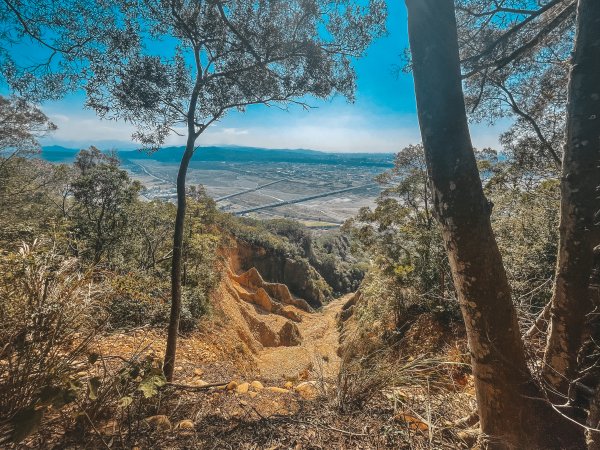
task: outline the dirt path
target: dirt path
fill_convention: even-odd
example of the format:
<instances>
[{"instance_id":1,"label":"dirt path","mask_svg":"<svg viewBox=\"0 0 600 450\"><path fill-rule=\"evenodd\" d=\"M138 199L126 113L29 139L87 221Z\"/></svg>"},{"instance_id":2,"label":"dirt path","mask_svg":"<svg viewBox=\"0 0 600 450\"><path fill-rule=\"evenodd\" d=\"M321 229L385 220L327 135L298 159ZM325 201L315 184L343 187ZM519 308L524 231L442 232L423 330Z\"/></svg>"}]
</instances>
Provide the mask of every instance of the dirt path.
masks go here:
<instances>
[{"instance_id":1,"label":"dirt path","mask_svg":"<svg viewBox=\"0 0 600 450\"><path fill-rule=\"evenodd\" d=\"M349 294L329 303L320 313L303 313L303 321L298 325L303 341L300 346L288 347L279 347L265 348L258 356L258 369L261 377L267 379L284 379L292 381L302 378L301 374L307 370L312 373L312 378L322 372L327 378L336 376L339 368L340 360L337 353L339 334L337 327L336 317L344 304L353 294Z\"/></svg>"}]
</instances>

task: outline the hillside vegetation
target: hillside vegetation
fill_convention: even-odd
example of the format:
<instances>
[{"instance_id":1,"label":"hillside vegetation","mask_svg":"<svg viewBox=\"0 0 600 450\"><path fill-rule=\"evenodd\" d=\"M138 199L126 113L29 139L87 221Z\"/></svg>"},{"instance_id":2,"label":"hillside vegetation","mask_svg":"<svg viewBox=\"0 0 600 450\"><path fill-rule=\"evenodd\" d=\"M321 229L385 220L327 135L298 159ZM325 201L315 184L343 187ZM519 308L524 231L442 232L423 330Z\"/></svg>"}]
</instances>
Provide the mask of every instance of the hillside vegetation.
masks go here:
<instances>
[{"instance_id":1,"label":"hillside vegetation","mask_svg":"<svg viewBox=\"0 0 600 450\"><path fill-rule=\"evenodd\" d=\"M347 449L600 450L600 0L404 0L400 14L407 20L407 50L395 73L411 73L421 139L393 156L343 156L310 151L198 146L205 139L243 134L223 128L210 134L228 113L264 112L266 107L302 111L331 99L336 114L319 125L333 136L377 118L371 133L347 133L374 142L406 133L387 129L413 106L412 98L398 100L397 88L382 93L382 66L353 68L375 40L403 27L386 16L399 6L383 0L5 0L0 3L0 88L9 95L0 97L0 447L10 449ZM41 149L40 140L58 129L40 106L59 99L78 100L102 119L124 122L144 153L134 160L120 151ZM472 122L503 126L496 148L475 148ZM369 106L351 114L339 113L337 96ZM371 90L357 90L365 69L371 70ZM330 229L310 229L286 216ZM254 129L275 130L276 121Z\"/></svg>"},{"instance_id":2,"label":"hillside vegetation","mask_svg":"<svg viewBox=\"0 0 600 450\"><path fill-rule=\"evenodd\" d=\"M120 169L117 158L93 148L81 151L73 165L54 165L35 158L16 156L4 162L1 217L2 273L3 305L3 407L14 417L4 424L5 440L20 440L38 430L39 439L52 439L59 445L78 442L74 431L101 441L110 437L106 421L115 420L118 437L135 443L147 427L181 445L206 438L185 430L166 437L165 427L186 427L190 415L170 415L168 405L175 401L221 402L224 414L240 414L225 392L243 399L249 391L258 415L251 421L279 412L290 418L299 413L296 397L285 398L295 388L301 402L329 402L335 420L348 427L359 408L384 408L369 417L375 427L394 420L398 428L385 442L405 442L408 432L418 443L427 433L470 413L468 406L474 403L465 337L439 229L426 205L431 204L421 146L415 146L398 153L394 168L378 177L383 189L374 209L366 209L339 230L313 231L294 221L238 218L218 211L201 187L190 189L184 253L181 361L177 365L177 384L167 385L159 368L169 310L169 240L175 206L165 201L141 201L137 196L141 186ZM483 152L480 159L480 168L496 212L494 225L505 258L512 265L511 284L519 302L524 333L531 326L549 294L555 262L557 183L517 169L511 159L499 161L493 152ZM470 436L454 432L433 435L442 442L470 442ZM441 402L433 417L419 402L424 394L430 403ZM268 399L284 395L285 403L274 411ZM37 377L26 376L35 366L47 368ZM267 395L245 384L273 388ZM73 420L57 415L63 410L76 413ZM283 427L271 440L283 439ZM152 423L165 419L169 426ZM425 378L430 391L423 392ZM61 356L69 348L69 359Z\"/></svg>"}]
</instances>

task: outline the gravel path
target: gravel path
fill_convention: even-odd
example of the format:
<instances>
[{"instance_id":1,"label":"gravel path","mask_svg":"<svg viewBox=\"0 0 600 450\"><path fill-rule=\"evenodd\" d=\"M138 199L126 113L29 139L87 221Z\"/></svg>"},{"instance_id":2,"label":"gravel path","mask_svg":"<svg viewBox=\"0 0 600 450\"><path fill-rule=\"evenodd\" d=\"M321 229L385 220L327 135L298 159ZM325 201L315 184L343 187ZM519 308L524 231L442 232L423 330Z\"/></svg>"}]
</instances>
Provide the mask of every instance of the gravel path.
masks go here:
<instances>
[{"instance_id":1,"label":"gravel path","mask_svg":"<svg viewBox=\"0 0 600 450\"><path fill-rule=\"evenodd\" d=\"M336 317L344 304L353 294L349 294L331 302L320 312L302 314L303 320L298 326L303 340L301 345L293 347L279 347L265 348L259 355L258 367L260 376L266 379L284 379L294 381L306 377L306 370L311 371L311 379L322 373L326 378L335 377L339 370L340 359L337 354L339 334Z\"/></svg>"}]
</instances>

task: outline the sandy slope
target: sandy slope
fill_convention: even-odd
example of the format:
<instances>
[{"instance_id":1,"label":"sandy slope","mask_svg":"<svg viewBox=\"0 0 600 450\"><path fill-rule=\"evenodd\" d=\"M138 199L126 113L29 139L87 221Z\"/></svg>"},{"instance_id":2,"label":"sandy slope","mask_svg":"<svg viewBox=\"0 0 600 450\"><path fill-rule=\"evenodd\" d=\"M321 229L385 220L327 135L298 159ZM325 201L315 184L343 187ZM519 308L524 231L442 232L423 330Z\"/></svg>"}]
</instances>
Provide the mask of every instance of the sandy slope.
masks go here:
<instances>
[{"instance_id":1,"label":"sandy slope","mask_svg":"<svg viewBox=\"0 0 600 450\"><path fill-rule=\"evenodd\" d=\"M291 313L301 321L291 320L279 313L269 312L252 302L257 290L241 284L229 274L223 280L213 297L214 314L200 325L200 329L181 335L178 345L176 376L179 381L188 382L198 377L194 373L200 369L204 380L210 382L227 381L231 379L259 379L279 385L286 381L316 380L322 377L330 379L337 377L340 361L337 355L339 336L336 317L345 303L353 294L349 294L331 302L320 311L308 312L289 304L285 306L285 313ZM117 355L128 358L136 352L151 353L160 359L164 351L165 330L147 327L132 331L122 331L105 335L99 344L98 352L102 354ZM300 346L273 342L273 338L278 339L279 332L285 324L294 324L301 337Z\"/></svg>"}]
</instances>

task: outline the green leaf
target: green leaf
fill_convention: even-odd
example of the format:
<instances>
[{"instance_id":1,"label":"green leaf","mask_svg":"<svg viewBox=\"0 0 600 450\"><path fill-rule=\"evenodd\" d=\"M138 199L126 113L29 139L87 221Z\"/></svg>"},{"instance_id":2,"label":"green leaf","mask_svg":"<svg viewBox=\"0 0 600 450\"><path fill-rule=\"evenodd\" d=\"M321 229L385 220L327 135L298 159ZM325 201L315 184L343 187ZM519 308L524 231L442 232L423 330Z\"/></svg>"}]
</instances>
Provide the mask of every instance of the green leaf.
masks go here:
<instances>
[{"instance_id":1,"label":"green leaf","mask_svg":"<svg viewBox=\"0 0 600 450\"><path fill-rule=\"evenodd\" d=\"M96 400L97 398L98 389L101 385L101 381L99 377L93 377L88 380L89 393L88 395L90 400Z\"/></svg>"},{"instance_id":2,"label":"green leaf","mask_svg":"<svg viewBox=\"0 0 600 450\"><path fill-rule=\"evenodd\" d=\"M129 396L124 396L126 397L122 397L119 401L119 407L125 408L132 404L133 400L133 398Z\"/></svg>"},{"instance_id":3,"label":"green leaf","mask_svg":"<svg viewBox=\"0 0 600 450\"><path fill-rule=\"evenodd\" d=\"M11 421L13 428L11 439L13 443L20 443L27 437L33 433L39 428L44 412L43 408L36 409L33 405L27 408L18 412Z\"/></svg>"},{"instance_id":4,"label":"green leaf","mask_svg":"<svg viewBox=\"0 0 600 450\"><path fill-rule=\"evenodd\" d=\"M150 398L158 394L158 388L163 386L167 383L163 373L159 374L161 375L156 374L150 375L144 378L140 383L137 389L142 392L145 398Z\"/></svg>"}]
</instances>

